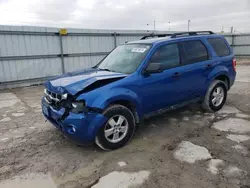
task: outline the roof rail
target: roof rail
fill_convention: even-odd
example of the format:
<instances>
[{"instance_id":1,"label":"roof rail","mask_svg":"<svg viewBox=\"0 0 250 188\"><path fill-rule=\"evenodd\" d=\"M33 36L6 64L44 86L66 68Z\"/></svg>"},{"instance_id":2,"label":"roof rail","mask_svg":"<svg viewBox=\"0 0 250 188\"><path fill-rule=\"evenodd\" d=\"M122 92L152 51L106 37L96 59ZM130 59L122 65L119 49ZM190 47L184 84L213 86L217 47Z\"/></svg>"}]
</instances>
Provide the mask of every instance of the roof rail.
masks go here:
<instances>
[{"instance_id":1,"label":"roof rail","mask_svg":"<svg viewBox=\"0 0 250 188\"><path fill-rule=\"evenodd\" d=\"M152 34L144 36L139 40L144 40L150 38L154 38L159 37L157 38L163 37L172 36L172 34L156 34L152 33Z\"/></svg>"},{"instance_id":2,"label":"roof rail","mask_svg":"<svg viewBox=\"0 0 250 188\"><path fill-rule=\"evenodd\" d=\"M210 34L216 34L214 32L210 31L193 31L191 32L184 32L176 33L172 34L170 38L176 38L178 36L183 36L181 35L188 36L186 35L191 36L197 35Z\"/></svg>"},{"instance_id":3,"label":"roof rail","mask_svg":"<svg viewBox=\"0 0 250 188\"><path fill-rule=\"evenodd\" d=\"M190 32L182 32L170 34L155 34L153 33L149 35L144 36L139 40L144 40L150 38L154 38L159 37L157 38L164 37L170 36L170 38L176 38L178 36L191 36L198 35L211 34L215 34L214 32L210 31L192 31Z\"/></svg>"}]
</instances>

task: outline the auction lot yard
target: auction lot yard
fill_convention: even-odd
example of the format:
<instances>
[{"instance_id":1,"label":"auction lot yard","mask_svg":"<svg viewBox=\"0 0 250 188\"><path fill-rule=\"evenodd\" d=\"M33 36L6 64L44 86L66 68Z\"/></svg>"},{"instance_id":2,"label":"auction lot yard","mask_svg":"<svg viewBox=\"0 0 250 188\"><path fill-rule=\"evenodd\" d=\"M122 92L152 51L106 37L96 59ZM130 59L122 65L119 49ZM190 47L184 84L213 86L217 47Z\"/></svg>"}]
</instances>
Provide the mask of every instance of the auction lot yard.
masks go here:
<instances>
[{"instance_id":1,"label":"auction lot yard","mask_svg":"<svg viewBox=\"0 0 250 188\"><path fill-rule=\"evenodd\" d=\"M224 108L216 114L203 113L197 104L163 114L145 121L144 125L138 128L133 139L124 147L118 150L109 152L102 151L94 145L85 147L79 147L65 139L61 133L48 122L46 122L41 112L40 101L44 91L42 86L20 88L0 91L0 188L81 188L123 188L130 187L153 188L178 188L182 187L189 188L197 187L236 188L250 188L250 66L246 64L237 66L238 73L235 85L229 92L227 102Z\"/></svg>"}]
</instances>

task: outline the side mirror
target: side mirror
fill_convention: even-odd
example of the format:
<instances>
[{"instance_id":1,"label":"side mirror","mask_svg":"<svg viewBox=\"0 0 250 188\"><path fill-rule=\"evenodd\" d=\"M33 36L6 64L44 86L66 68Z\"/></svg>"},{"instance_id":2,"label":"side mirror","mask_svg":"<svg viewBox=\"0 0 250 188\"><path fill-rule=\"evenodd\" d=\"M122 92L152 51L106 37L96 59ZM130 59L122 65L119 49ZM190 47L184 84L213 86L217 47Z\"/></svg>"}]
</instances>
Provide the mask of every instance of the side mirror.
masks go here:
<instances>
[{"instance_id":1,"label":"side mirror","mask_svg":"<svg viewBox=\"0 0 250 188\"><path fill-rule=\"evenodd\" d=\"M161 65L161 63L158 63L150 62L146 69L145 69L144 73L149 74L154 73L158 73L162 72Z\"/></svg>"}]
</instances>

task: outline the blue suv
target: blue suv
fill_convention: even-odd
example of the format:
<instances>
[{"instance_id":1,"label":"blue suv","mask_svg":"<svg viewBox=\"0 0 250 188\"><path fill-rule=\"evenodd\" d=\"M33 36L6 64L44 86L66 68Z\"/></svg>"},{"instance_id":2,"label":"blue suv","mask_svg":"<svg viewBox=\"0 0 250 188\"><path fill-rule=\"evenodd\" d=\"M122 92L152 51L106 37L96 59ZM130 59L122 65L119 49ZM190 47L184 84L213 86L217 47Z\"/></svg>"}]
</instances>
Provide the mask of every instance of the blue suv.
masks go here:
<instances>
[{"instance_id":1,"label":"blue suv","mask_svg":"<svg viewBox=\"0 0 250 188\"><path fill-rule=\"evenodd\" d=\"M61 130L66 137L78 144L83 145L95 142L99 147L105 150L111 150L119 148L125 145L133 136L136 126L144 119L163 112L181 107L190 103L199 102L204 110L211 112L215 112L221 109L225 102L227 97L227 92L233 84L236 76L236 61L232 50L223 36L214 33L210 31L175 33L170 36L166 34L145 36L141 40L127 43L117 47L98 64L91 68L74 72L68 73L45 82L44 96L42 100L42 107L44 116L56 127Z\"/></svg>"}]
</instances>

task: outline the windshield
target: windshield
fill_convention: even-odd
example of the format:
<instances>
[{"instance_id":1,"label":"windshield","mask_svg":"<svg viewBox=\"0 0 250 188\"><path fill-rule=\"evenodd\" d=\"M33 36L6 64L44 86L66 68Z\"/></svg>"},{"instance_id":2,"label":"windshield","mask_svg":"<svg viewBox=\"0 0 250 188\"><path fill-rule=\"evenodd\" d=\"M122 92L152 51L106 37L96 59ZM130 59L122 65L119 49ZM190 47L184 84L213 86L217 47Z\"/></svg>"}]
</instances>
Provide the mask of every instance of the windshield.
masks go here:
<instances>
[{"instance_id":1,"label":"windshield","mask_svg":"<svg viewBox=\"0 0 250 188\"><path fill-rule=\"evenodd\" d=\"M126 44L128 45L123 45L119 46L112 51L97 67L97 68L109 71L118 72L128 74L133 73L138 67L141 63L150 48L150 45L138 44Z\"/></svg>"}]
</instances>

